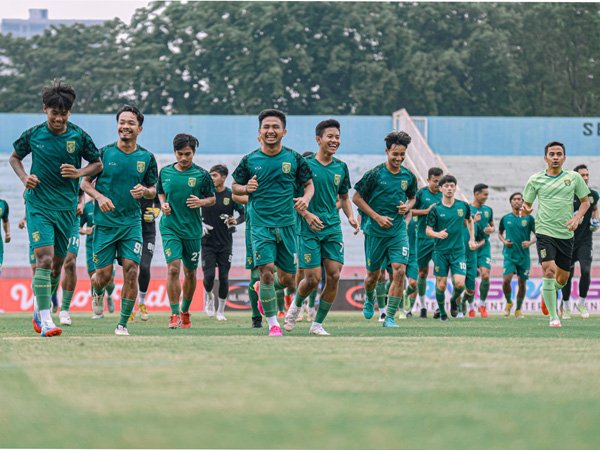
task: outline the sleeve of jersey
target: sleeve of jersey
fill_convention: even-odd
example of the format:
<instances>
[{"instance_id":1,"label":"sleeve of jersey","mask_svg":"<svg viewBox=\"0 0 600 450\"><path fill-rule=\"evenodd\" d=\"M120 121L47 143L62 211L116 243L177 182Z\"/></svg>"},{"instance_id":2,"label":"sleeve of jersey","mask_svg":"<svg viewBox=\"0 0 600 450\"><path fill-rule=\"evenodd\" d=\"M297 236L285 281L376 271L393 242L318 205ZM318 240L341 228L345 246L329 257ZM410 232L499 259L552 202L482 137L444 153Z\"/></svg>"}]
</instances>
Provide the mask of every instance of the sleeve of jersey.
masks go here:
<instances>
[{"instance_id":1,"label":"sleeve of jersey","mask_svg":"<svg viewBox=\"0 0 600 450\"><path fill-rule=\"evenodd\" d=\"M344 178L341 184L340 183L340 188L338 192L338 194L342 195L346 195L349 191L351 184L349 175L349 171L347 166L344 162Z\"/></svg>"},{"instance_id":2,"label":"sleeve of jersey","mask_svg":"<svg viewBox=\"0 0 600 450\"><path fill-rule=\"evenodd\" d=\"M16 154L21 158L23 158L31 152L30 141L32 130L30 129L22 133L20 137L13 143L13 148Z\"/></svg>"},{"instance_id":3,"label":"sleeve of jersey","mask_svg":"<svg viewBox=\"0 0 600 450\"><path fill-rule=\"evenodd\" d=\"M471 217L471 210L468 204L463 202L466 210L465 217L466 220L469 220Z\"/></svg>"},{"instance_id":4,"label":"sleeve of jersey","mask_svg":"<svg viewBox=\"0 0 600 450\"><path fill-rule=\"evenodd\" d=\"M406 192L406 195L408 199L410 199L414 198L417 192L417 180L414 174L411 173L411 177L412 179L408 188Z\"/></svg>"},{"instance_id":5,"label":"sleeve of jersey","mask_svg":"<svg viewBox=\"0 0 600 450\"><path fill-rule=\"evenodd\" d=\"M8 221L9 217L9 207L8 203L5 202L5 208L3 212L2 219L4 221Z\"/></svg>"},{"instance_id":6,"label":"sleeve of jersey","mask_svg":"<svg viewBox=\"0 0 600 450\"><path fill-rule=\"evenodd\" d=\"M530 228L531 232L535 233L535 220L533 216L530 216Z\"/></svg>"},{"instance_id":7,"label":"sleeve of jersey","mask_svg":"<svg viewBox=\"0 0 600 450\"><path fill-rule=\"evenodd\" d=\"M158 178L158 172L156 160L152 154L149 162L149 166L147 170L143 181L145 186L152 186L156 185Z\"/></svg>"},{"instance_id":8,"label":"sleeve of jersey","mask_svg":"<svg viewBox=\"0 0 600 450\"><path fill-rule=\"evenodd\" d=\"M576 177L576 181L575 192L576 196L580 199L589 195L590 191L588 187L582 177L577 172Z\"/></svg>"},{"instance_id":9,"label":"sleeve of jersey","mask_svg":"<svg viewBox=\"0 0 600 450\"><path fill-rule=\"evenodd\" d=\"M164 169L161 169L157 182L156 187L157 194L165 194L162 183L161 178L162 178L162 174Z\"/></svg>"},{"instance_id":10,"label":"sleeve of jersey","mask_svg":"<svg viewBox=\"0 0 600 450\"><path fill-rule=\"evenodd\" d=\"M420 190L416 192L415 200L414 209L421 209L421 201L422 191Z\"/></svg>"},{"instance_id":11,"label":"sleeve of jersey","mask_svg":"<svg viewBox=\"0 0 600 450\"><path fill-rule=\"evenodd\" d=\"M97 162L100 158L100 153L98 149L92 139L87 133L83 132L82 137L82 142L83 146L82 151L82 158L91 163L92 162Z\"/></svg>"},{"instance_id":12,"label":"sleeve of jersey","mask_svg":"<svg viewBox=\"0 0 600 450\"><path fill-rule=\"evenodd\" d=\"M373 170L368 170L363 176L355 185L354 188L361 196L365 201L368 201L372 192L373 188L374 180L375 176Z\"/></svg>"},{"instance_id":13,"label":"sleeve of jersey","mask_svg":"<svg viewBox=\"0 0 600 450\"><path fill-rule=\"evenodd\" d=\"M523 200L528 203L531 204L534 202L537 194L532 177L528 180L528 181L523 192Z\"/></svg>"},{"instance_id":14,"label":"sleeve of jersey","mask_svg":"<svg viewBox=\"0 0 600 450\"><path fill-rule=\"evenodd\" d=\"M502 234L504 232L505 228L504 223L505 217L502 217L499 224L499 234Z\"/></svg>"},{"instance_id":15,"label":"sleeve of jersey","mask_svg":"<svg viewBox=\"0 0 600 450\"><path fill-rule=\"evenodd\" d=\"M312 170L304 158L299 154L297 154L296 159L297 159L298 167L296 178L298 184L303 185L313 178Z\"/></svg>"},{"instance_id":16,"label":"sleeve of jersey","mask_svg":"<svg viewBox=\"0 0 600 450\"><path fill-rule=\"evenodd\" d=\"M215 188L214 183L211 178L209 174L205 172L203 175L203 179L200 184L200 198L206 198L211 197L215 195Z\"/></svg>"},{"instance_id":17,"label":"sleeve of jersey","mask_svg":"<svg viewBox=\"0 0 600 450\"><path fill-rule=\"evenodd\" d=\"M426 220L426 225L432 227L435 231L435 228L437 224L437 212L436 207L433 207L428 214Z\"/></svg>"},{"instance_id":18,"label":"sleeve of jersey","mask_svg":"<svg viewBox=\"0 0 600 450\"><path fill-rule=\"evenodd\" d=\"M232 175L233 178L236 183L244 185L247 184L251 177L249 172L248 165L248 155L246 155L241 161L239 165L236 168Z\"/></svg>"}]
</instances>

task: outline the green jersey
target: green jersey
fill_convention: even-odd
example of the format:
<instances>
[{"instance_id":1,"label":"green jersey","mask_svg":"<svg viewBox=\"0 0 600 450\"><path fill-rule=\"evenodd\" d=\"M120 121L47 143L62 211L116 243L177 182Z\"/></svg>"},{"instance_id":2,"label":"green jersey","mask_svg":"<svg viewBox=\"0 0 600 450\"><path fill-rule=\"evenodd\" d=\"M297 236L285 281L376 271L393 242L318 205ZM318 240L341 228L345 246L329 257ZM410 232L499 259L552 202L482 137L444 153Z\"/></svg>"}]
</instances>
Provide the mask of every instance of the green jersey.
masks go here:
<instances>
[{"instance_id":1,"label":"green jersey","mask_svg":"<svg viewBox=\"0 0 600 450\"><path fill-rule=\"evenodd\" d=\"M482 231L493 223L493 209L486 205L484 205L477 207L471 204L471 213L473 218L478 211L480 214L480 219L475 225L478 229L477 235L481 236L481 240L489 240L490 235Z\"/></svg>"},{"instance_id":2,"label":"green jersey","mask_svg":"<svg viewBox=\"0 0 600 450\"><path fill-rule=\"evenodd\" d=\"M4 200L0 198L0 218L3 222L8 221L9 217L9 207L8 203Z\"/></svg>"},{"instance_id":3,"label":"green jersey","mask_svg":"<svg viewBox=\"0 0 600 450\"><path fill-rule=\"evenodd\" d=\"M163 214L160 223L161 230L165 228L182 239L200 239L202 235L202 221L201 208L189 208L186 204L187 199L192 195L201 199L215 196L215 187L209 172L195 164L184 171L179 171L173 164L161 169L157 187L157 193L165 195L165 201L170 205L172 212L168 215Z\"/></svg>"},{"instance_id":4,"label":"green jersey","mask_svg":"<svg viewBox=\"0 0 600 450\"><path fill-rule=\"evenodd\" d=\"M528 181L523 193L523 200L532 205L536 197L538 198L538 209L536 217L536 233L560 239L571 239L575 234L564 225L573 217L573 197L583 198L591 193L580 174L574 171L563 170L557 176L550 176L543 170L531 176Z\"/></svg>"},{"instance_id":5,"label":"green jersey","mask_svg":"<svg viewBox=\"0 0 600 450\"><path fill-rule=\"evenodd\" d=\"M333 231L337 233L340 222L339 213L336 204L338 195L346 195L351 187L348 169L346 164L335 157L329 165L324 165L318 161L315 153L305 158L312 172L315 193L309 205L308 211L314 214L323 222L324 229L316 233L312 230L305 220L301 218L300 225L300 235L310 235L314 234L325 235Z\"/></svg>"},{"instance_id":6,"label":"green jersey","mask_svg":"<svg viewBox=\"0 0 600 450\"><path fill-rule=\"evenodd\" d=\"M392 227L385 229L379 226L375 220L364 213L363 220L363 229L366 234L382 237L398 235L406 236L406 225L403 217L398 211L397 206L402 202L406 203L410 199L414 198L417 190L417 181L415 175L403 166L397 174L390 173L385 163L379 165L365 173L355 186L355 189L372 209L378 214L392 218Z\"/></svg>"},{"instance_id":7,"label":"green jersey","mask_svg":"<svg viewBox=\"0 0 600 450\"><path fill-rule=\"evenodd\" d=\"M419 217L414 216L416 217L412 217L407 226L407 230L409 241L409 248L411 254L416 254L416 245L417 233Z\"/></svg>"},{"instance_id":8,"label":"green jersey","mask_svg":"<svg viewBox=\"0 0 600 450\"><path fill-rule=\"evenodd\" d=\"M36 175L40 182L34 189L27 190L26 201L31 205L40 209L47 209L60 211L75 210L78 202L79 179L62 178L60 168L62 164L70 164L77 168L81 168L81 160L84 159L89 162L96 162L99 158L99 152L89 135L76 125L68 121L66 131L58 136L54 134L47 128L47 121L25 131L13 144L14 150L17 156L22 159L31 152L32 156L31 175Z\"/></svg>"},{"instance_id":9,"label":"green jersey","mask_svg":"<svg viewBox=\"0 0 600 450\"><path fill-rule=\"evenodd\" d=\"M427 217L427 225L432 227L434 231L438 232L445 229L448 234L447 239L435 239L434 253L443 254L447 254L465 252L465 246L463 236L465 225L465 220L471 219L471 210L468 204L460 200L455 199L453 205L450 207L445 206L441 201L432 208Z\"/></svg>"},{"instance_id":10,"label":"green jersey","mask_svg":"<svg viewBox=\"0 0 600 450\"><path fill-rule=\"evenodd\" d=\"M434 194L430 191L428 187L424 187L417 192L415 202L414 209L427 209L430 205L435 204L441 201L443 194L440 192ZM423 239L431 239L426 236L427 219L427 215L422 215L415 218L418 219L418 226L417 228L418 238Z\"/></svg>"},{"instance_id":11,"label":"green jersey","mask_svg":"<svg viewBox=\"0 0 600 450\"><path fill-rule=\"evenodd\" d=\"M85 225L88 227L92 227L94 224L94 202L91 200L85 203L83 213L80 217L80 227L83 227Z\"/></svg>"},{"instance_id":12,"label":"green jersey","mask_svg":"<svg viewBox=\"0 0 600 450\"><path fill-rule=\"evenodd\" d=\"M515 262L519 262L525 259L529 259L529 248L522 248L522 242L530 240L531 233L535 233L535 219L531 216L521 217L515 216L512 212L502 217L499 226L499 233L501 234L505 231L505 239L512 241L512 247L503 246L503 256L505 260L507 259Z\"/></svg>"},{"instance_id":13,"label":"green jersey","mask_svg":"<svg viewBox=\"0 0 600 450\"><path fill-rule=\"evenodd\" d=\"M486 234L484 233L483 229L480 224L481 224L481 219L478 223L473 222L474 234L474 241L478 242L485 239ZM463 231L464 242L465 246L465 251L471 251L468 245L470 238L470 234L468 228L469 227L465 227ZM476 211L472 205L469 205L471 218L473 218ZM473 250L473 252L477 252L477 250Z\"/></svg>"},{"instance_id":14,"label":"green jersey","mask_svg":"<svg viewBox=\"0 0 600 450\"><path fill-rule=\"evenodd\" d=\"M245 185L255 176L259 186L256 191L249 194L250 217L253 226L273 227L274 228L294 225L298 222L293 200L297 186L302 186L312 178L312 173L305 159L298 153L286 147L282 147L281 151L275 155L268 155L257 149L244 157L232 175L236 183Z\"/></svg>"},{"instance_id":15,"label":"green jersey","mask_svg":"<svg viewBox=\"0 0 600 450\"><path fill-rule=\"evenodd\" d=\"M117 147L117 142L104 147L100 150L101 158L104 168L97 178L95 187L97 191L112 201L116 209L103 213L95 201L94 223L99 226L114 227L141 226L141 211L138 200L131 195L130 190L138 184L148 187L154 186L157 181L157 164L153 154L139 145L133 153L125 153Z\"/></svg>"}]
</instances>

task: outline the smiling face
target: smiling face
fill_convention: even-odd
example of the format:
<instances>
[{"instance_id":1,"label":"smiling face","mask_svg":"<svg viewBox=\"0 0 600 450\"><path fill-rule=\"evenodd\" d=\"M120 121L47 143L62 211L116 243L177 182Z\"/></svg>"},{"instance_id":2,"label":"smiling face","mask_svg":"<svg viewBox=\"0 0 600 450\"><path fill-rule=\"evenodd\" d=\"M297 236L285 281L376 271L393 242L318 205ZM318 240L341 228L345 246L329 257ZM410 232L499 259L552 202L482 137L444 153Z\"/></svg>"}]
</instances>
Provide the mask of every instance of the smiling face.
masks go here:
<instances>
[{"instance_id":1,"label":"smiling face","mask_svg":"<svg viewBox=\"0 0 600 450\"><path fill-rule=\"evenodd\" d=\"M66 131L67 125L68 120L70 116L70 110L63 110L44 106L43 110L47 117L47 121L48 127L51 132L55 134L60 134Z\"/></svg>"},{"instance_id":2,"label":"smiling face","mask_svg":"<svg viewBox=\"0 0 600 450\"><path fill-rule=\"evenodd\" d=\"M135 141L142 130L142 128L139 124L137 117L133 112L125 111L120 114L117 123L117 129L120 141L127 142Z\"/></svg>"},{"instance_id":3,"label":"smiling face","mask_svg":"<svg viewBox=\"0 0 600 450\"><path fill-rule=\"evenodd\" d=\"M277 147L280 145L281 141L286 134L286 130L284 126L282 121L278 117L272 116L268 116L263 119L261 125L259 129L259 140L269 147Z\"/></svg>"},{"instance_id":4,"label":"smiling face","mask_svg":"<svg viewBox=\"0 0 600 450\"><path fill-rule=\"evenodd\" d=\"M337 151L340 145L340 131L335 127L330 127L323 130L322 136L316 136L316 141L319 146L319 150L328 157L332 157Z\"/></svg>"},{"instance_id":5,"label":"smiling face","mask_svg":"<svg viewBox=\"0 0 600 450\"><path fill-rule=\"evenodd\" d=\"M388 150L386 147L386 152L388 159L388 164L395 172L400 170L402 162L405 160L407 148L403 145L394 144Z\"/></svg>"}]
</instances>

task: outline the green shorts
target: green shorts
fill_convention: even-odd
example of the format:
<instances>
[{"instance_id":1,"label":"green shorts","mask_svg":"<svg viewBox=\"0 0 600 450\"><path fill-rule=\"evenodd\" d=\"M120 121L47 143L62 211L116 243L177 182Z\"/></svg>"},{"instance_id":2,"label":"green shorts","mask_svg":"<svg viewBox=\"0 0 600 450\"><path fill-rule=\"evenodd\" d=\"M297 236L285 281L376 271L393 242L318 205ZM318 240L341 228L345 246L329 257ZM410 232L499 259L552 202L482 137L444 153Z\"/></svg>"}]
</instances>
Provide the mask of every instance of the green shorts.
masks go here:
<instances>
[{"instance_id":1,"label":"green shorts","mask_svg":"<svg viewBox=\"0 0 600 450\"><path fill-rule=\"evenodd\" d=\"M94 262L93 255L94 251L93 244L93 234L91 235L86 235L86 264L88 273L90 273L94 272L96 268Z\"/></svg>"},{"instance_id":2,"label":"green shorts","mask_svg":"<svg viewBox=\"0 0 600 450\"><path fill-rule=\"evenodd\" d=\"M433 256L434 264L434 275L437 277L447 277L450 270L452 275L466 275L467 269L464 250L448 254L442 254L435 252Z\"/></svg>"},{"instance_id":3,"label":"green shorts","mask_svg":"<svg viewBox=\"0 0 600 450\"><path fill-rule=\"evenodd\" d=\"M477 251L472 251L467 249L465 253L465 257L467 266L465 284L466 289L473 291L475 287L477 275Z\"/></svg>"},{"instance_id":4,"label":"green shorts","mask_svg":"<svg viewBox=\"0 0 600 450\"><path fill-rule=\"evenodd\" d=\"M108 227L96 225L94 231L93 246L94 250L93 259L94 266L98 269L106 267L113 264L115 258L119 260L128 259L139 265L141 260L142 246L142 231L140 222L139 226Z\"/></svg>"},{"instance_id":5,"label":"green shorts","mask_svg":"<svg viewBox=\"0 0 600 450\"><path fill-rule=\"evenodd\" d=\"M29 264L32 265L36 265L37 263L35 252L32 246L30 244L29 249Z\"/></svg>"},{"instance_id":6,"label":"green shorts","mask_svg":"<svg viewBox=\"0 0 600 450\"><path fill-rule=\"evenodd\" d=\"M518 277L526 280L529 278L530 266L530 258L524 258L520 261L516 262L511 260L507 258L504 258L503 267L503 275L513 274L516 273Z\"/></svg>"},{"instance_id":7,"label":"green shorts","mask_svg":"<svg viewBox=\"0 0 600 450\"><path fill-rule=\"evenodd\" d=\"M201 238L193 239L182 239L174 233L167 229L161 227L161 233L165 258L166 262L169 263L176 260L182 260L184 266L190 270L196 270L199 264L201 249Z\"/></svg>"},{"instance_id":8,"label":"green shorts","mask_svg":"<svg viewBox=\"0 0 600 450\"><path fill-rule=\"evenodd\" d=\"M251 227L248 220L246 221L245 236L246 258L245 268L249 270L254 270L254 261L253 257L252 246Z\"/></svg>"},{"instance_id":9,"label":"green shorts","mask_svg":"<svg viewBox=\"0 0 600 450\"><path fill-rule=\"evenodd\" d=\"M70 239L69 238L69 243L67 251L77 256L79 251L80 241L79 226L77 222L78 221L76 221L73 226Z\"/></svg>"},{"instance_id":10,"label":"green shorts","mask_svg":"<svg viewBox=\"0 0 600 450\"><path fill-rule=\"evenodd\" d=\"M72 233L74 223L76 222L75 210L71 211L41 210L27 203L26 210L27 228L31 247L34 249L47 246L53 246L55 255L61 258L66 257L67 250Z\"/></svg>"},{"instance_id":11,"label":"green shorts","mask_svg":"<svg viewBox=\"0 0 600 450\"><path fill-rule=\"evenodd\" d=\"M411 247L409 250L409 261L406 268L406 278L417 280L418 278L418 265L417 261L416 248Z\"/></svg>"},{"instance_id":12,"label":"green shorts","mask_svg":"<svg viewBox=\"0 0 600 450\"><path fill-rule=\"evenodd\" d=\"M367 270L371 272L385 268L387 264L399 263L407 265L409 261L409 247L408 236L404 235L400 235L385 237L381 237L368 234L365 234L364 246L365 248L366 266Z\"/></svg>"},{"instance_id":13,"label":"green shorts","mask_svg":"<svg viewBox=\"0 0 600 450\"><path fill-rule=\"evenodd\" d=\"M481 267L489 269L491 268L491 245L488 239L486 242L481 248L477 250L477 267Z\"/></svg>"},{"instance_id":14,"label":"green shorts","mask_svg":"<svg viewBox=\"0 0 600 450\"><path fill-rule=\"evenodd\" d=\"M416 247L416 253L418 268L428 268L430 262L433 258L435 240L431 238L417 237Z\"/></svg>"},{"instance_id":15,"label":"green shorts","mask_svg":"<svg viewBox=\"0 0 600 450\"><path fill-rule=\"evenodd\" d=\"M273 263L283 271L292 274L296 273L295 257L297 246L297 241L296 226L292 225L283 227L265 227L252 225L252 243L254 262L256 267L268 264Z\"/></svg>"},{"instance_id":16,"label":"green shorts","mask_svg":"<svg viewBox=\"0 0 600 450\"><path fill-rule=\"evenodd\" d=\"M344 264L344 252L343 235L340 229L333 233L322 236L316 234L299 236L298 245L298 260L300 269L307 269L320 267L323 259L329 259Z\"/></svg>"}]
</instances>

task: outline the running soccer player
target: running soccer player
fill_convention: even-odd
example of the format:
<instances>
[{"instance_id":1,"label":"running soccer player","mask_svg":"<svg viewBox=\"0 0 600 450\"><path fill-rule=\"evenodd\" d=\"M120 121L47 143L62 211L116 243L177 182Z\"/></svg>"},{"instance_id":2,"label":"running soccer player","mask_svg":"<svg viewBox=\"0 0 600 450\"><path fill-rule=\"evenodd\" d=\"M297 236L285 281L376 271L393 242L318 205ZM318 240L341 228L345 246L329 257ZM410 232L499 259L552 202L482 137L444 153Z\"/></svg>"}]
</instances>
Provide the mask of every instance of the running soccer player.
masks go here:
<instances>
[{"instance_id":1,"label":"running soccer player","mask_svg":"<svg viewBox=\"0 0 600 450\"><path fill-rule=\"evenodd\" d=\"M563 319L569 319L571 309L570 300L572 279L573 279L575 263L579 261L581 274L579 282L579 295L576 306L580 313L582 318L586 319L590 317L586 307L586 299L590 284L590 279L592 260L592 237L593 229L592 220L593 218L598 228L599 213L598 208L599 195L597 191L590 189L590 195L587 196L590 203L590 207L583 217L583 220L574 232L574 243L569 278L566 284L562 289L563 300L562 315ZM589 172L588 167L582 164L575 167L574 171L579 173L589 188ZM573 203L574 211L578 211L580 204L579 198L575 195Z\"/></svg>"},{"instance_id":2,"label":"running soccer player","mask_svg":"<svg viewBox=\"0 0 600 450\"><path fill-rule=\"evenodd\" d=\"M435 239L433 259L434 259L434 274L436 278L436 299L440 313L440 320L444 321L448 320L445 308L445 292L447 284L448 271L452 272L453 282L453 291L451 301L451 312L454 318L458 315L457 302L464 289L466 271L465 250L463 230L466 225L469 233L469 248L475 249L473 221L471 217L471 210L468 204L454 197L457 185L457 179L451 175L445 175L440 179L439 183L443 196L441 201L432 207L427 217L426 233L428 237Z\"/></svg>"},{"instance_id":3,"label":"running soccer player","mask_svg":"<svg viewBox=\"0 0 600 450\"><path fill-rule=\"evenodd\" d=\"M249 194L249 215L251 222L252 243L254 263L260 273L260 299L269 324L269 336L282 336L282 331L277 320L277 305L275 288L293 287L296 268L294 258L296 251L296 211L300 212L306 210L314 192L311 170L300 154L282 145L282 140L286 133L286 115L280 111L273 109L261 111L258 117L259 125L260 148L245 156L234 172L232 190L235 195ZM304 185L304 196L294 197L296 187ZM274 265L278 267L276 278L274 274Z\"/></svg>"},{"instance_id":4,"label":"running soccer player","mask_svg":"<svg viewBox=\"0 0 600 450\"><path fill-rule=\"evenodd\" d=\"M417 248L417 230L419 218L411 215L408 219L407 228L407 232L409 240L409 261L406 270L407 286L404 295L404 312L407 317L412 317L412 310L414 306L418 289L418 271Z\"/></svg>"},{"instance_id":5,"label":"running soccer player","mask_svg":"<svg viewBox=\"0 0 600 450\"><path fill-rule=\"evenodd\" d=\"M9 212L9 207L8 203L4 200L0 198L0 218L2 221L2 226L4 230L5 235L4 242L2 239L0 233L0 277L2 273L2 268L4 252L4 247L3 243L9 243L11 239L10 231Z\"/></svg>"},{"instance_id":6,"label":"running soccer player","mask_svg":"<svg viewBox=\"0 0 600 450\"><path fill-rule=\"evenodd\" d=\"M235 227L245 221L245 213L244 208L239 202L239 197L234 195L224 184L229 172L225 165L219 164L212 167L209 172L215 187L215 195L216 201L213 206L206 206L202 208L202 216L204 224L209 225L211 230L202 237L202 268L204 276L203 282L206 294L205 312L210 317L215 316L215 306L213 290L215 279L215 269L218 265L219 275L218 304L216 315L218 321L227 321L224 313L229 291L229 273L231 266L233 239L232 233L235 231ZM238 218L234 217L234 212L238 212Z\"/></svg>"},{"instance_id":7,"label":"running soccer player","mask_svg":"<svg viewBox=\"0 0 600 450\"><path fill-rule=\"evenodd\" d=\"M493 210L489 206L485 205L489 195L489 187L485 184L481 183L475 185L473 190L474 194L474 198L471 204L471 208L473 215L479 214L481 217L478 225L483 231L484 244L477 249L477 265L481 279L479 289L480 303L478 309L482 318L488 318L487 309L485 305L490 286L491 254L491 246L489 240L489 236L495 232L495 228L493 218Z\"/></svg>"},{"instance_id":8,"label":"running soccer player","mask_svg":"<svg viewBox=\"0 0 600 450\"><path fill-rule=\"evenodd\" d=\"M52 287L58 284L76 216L76 209L78 201L79 179L86 176L94 176L103 169L98 150L89 135L68 120L76 95L74 90L71 86L59 81L54 81L52 85L43 88L43 110L47 117L47 121L25 131L13 144L14 150L9 159L11 166L27 190L25 195L29 240L36 257L36 270L33 280L33 290L39 309L39 316L33 318L41 323L41 336L59 336L63 330L55 325L50 313ZM32 162L30 174L25 171L22 160L31 152ZM88 165L82 168L81 163L82 159L88 160Z\"/></svg>"},{"instance_id":9,"label":"running soccer player","mask_svg":"<svg viewBox=\"0 0 600 450\"><path fill-rule=\"evenodd\" d=\"M418 272L417 289L421 306L420 313L420 318L427 318L426 297L427 278L429 274L429 263L433 257L434 240L426 236L426 219L428 214L432 207L442 199L442 194L439 188L439 181L443 174L442 168L433 167L428 170L428 185L417 192L415 205L411 215L418 218L417 230L416 249Z\"/></svg>"},{"instance_id":10,"label":"running soccer player","mask_svg":"<svg viewBox=\"0 0 600 450\"><path fill-rule=\"evenodd\" d=\"M465 248L466 273L465 282L465 288L462 300L461 311L457 314L457 318L464 318L468 311L468 318L475 318L476 314L474 306L474 301L477 272L477 259L478 249L482 247L485 243L484 232L480 225L481 217L481 213L477 214L473 207L469 204L471 217L473 220L473 225L476 244L474 250L469 247L470 235L468 228L464 228L463 233L463 240Z\"/></svg>"},{"instance_id":11,"label":"running soccer player","mask_svg":"<svg viewBox=\"0 0 600 450\"><path fill-rule=\"evenodd\" d=\"M325 336L329 334L322 325L337 294L340 274L344 261L344 243L337 203L338 194L341 202L341 208L357 234L359 226L354 216L351 202L347 193L351 186L348 168L344 162L335 157L340 145L340 123L332 118L318 123L315 130L318 152L305 158L312 172L315 193L307 210L298 213L303 218L300 223L298 257L299 268L304 271L304 276L297 288L294 302L290 305L285 319L284 328L291 332L295 327L297 318L304 300L317 289L322 277L322 264L325 271L325 283L321 295L318 310L309 330L309 334Z\"/></svg>"},{"instance_id":12,"label":"running soccer player","mask_svg":"<svg viewBox=\"0 0 600 450\"><path fill-rule=\"evenodd\" d=\"M531 234L535 234L535 219L531 216L521 217L520 213L523 203L522 194L517 192L510 195L511 212L502 217L499 227L499 239L504 244L503 253L503 283L502 288L506 301L505 316L509 317L513 303L511 282L514 274L517 274L518 280L517 303L514 317L520 318L524 317L521 310L526 292L526 281L529 277L530 265L530 254L529 249L535 242L535 237L531 240Z\"/></svg>"},{"instance_id":13,"label":"running soccer player","mask_svg":"<svg viewBox=\"0 0 600 450\"><path fill-rule=\"evenodd\" d=\"M161 169L158 184L158 193L163 215L160 222L160 228L165 258L168 265L167 291L171 310L169 328L191 328L191 322L189 310L197 284L196 272L200 258L202 229L202 221L201 208L215 204L215 188L209 172L192 162L199 142L194 136L182 133L175 136L173 142L175 157L177 162ZM184 277L183 288L180 283L180 269L183 260ZM180 310L180 297L183 290L183 296Z\"/></svg>"},{"instance_id":14,"label":"running soccer player","mask_svg":"<svg viewBox=\"0 0 600 450\"><path fill-rule=\"evenodd\" d=\"M365 280L366 299L363 305L363 315L367 320L373 317L377 282L380 276L380 270L385 268L385 264L391 263L393 272L392 280L388 293L388 302L383 327L398 327L394 319L395 314L402 300L405 280L406 266L409 261L409 246L406 223L404 217L414 205L417 188L417 182L414 174L402 166L411 137L406 132L391 132L385 138L387 161L366 172L355 186L354 203L363 213L363 229L365 236L365 253L367 274Z\"/></svg>"},{"instance_id":15,"label":"running soccer player","mask_svg":"<svg viewBox=\"0 0 600 450\"><path fill-rule=\"evenodd\" d=\"M544 159L547 164L547 168L531 176L524 189L522 215L530 215L533 209L532 204L538 198L538 209L535 221L538 256L543 270L542 302L546 305L550 315L550 327L562 327L557 312L557 293L568 281L572 255L574 230L578 227L590 206L588 197L590 191L580 174L574 171L562 170L567 154L563 143L553 141L546 145ZM573 216L573 199L575 195L582 204Z\"/></svg>"},{"instance_id":16,"label":"running soccer player","mask_svg":"<svg viewBox=\"0 0 600 450\"><path fill-rule=\"evenodd\" d=\"M105 169L96 178L95 186L91 185L92 177L86 177L82 184L83 190L95 200L94 225L94 250L93 259L96 270L91 278L92 290L92 305L96 314L102 314L104 307L104 292L113 277L113 264L115 257L123 267L124 280L121 295L121 306L120 319L114 333L120 336L128 336L127 322L135 304L138 288L138 273L142 250L141 212L138 200L142 198L150 199L156 196L157 164L153 154L136 143L142 129L144 116L135 106L124 105L116 113L118 137L118 141L101 149L101 158Z\"/></svg>"}]
</instances>

